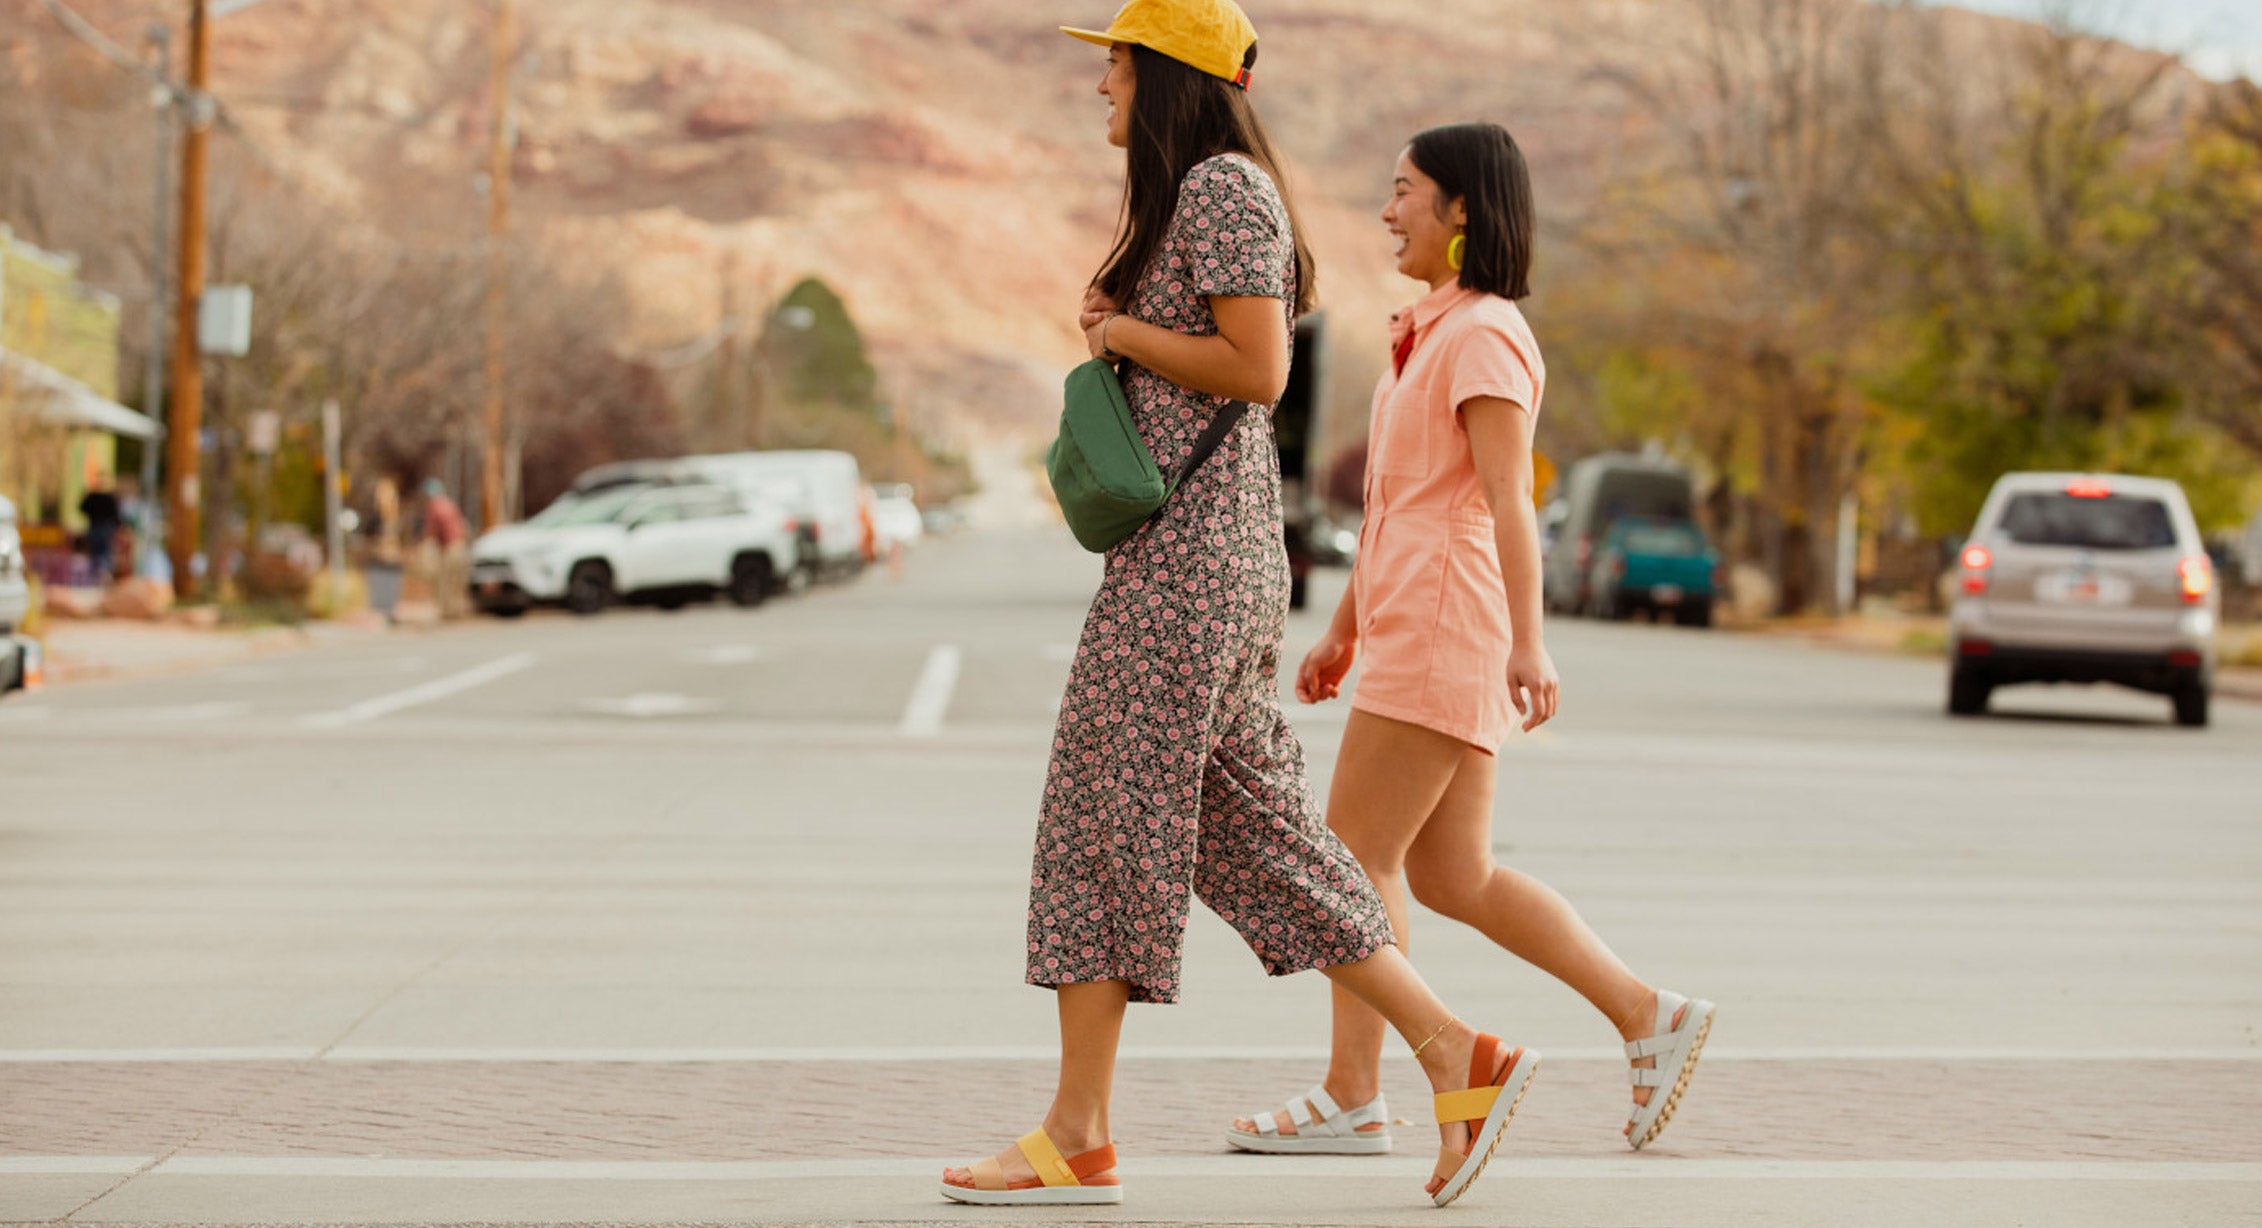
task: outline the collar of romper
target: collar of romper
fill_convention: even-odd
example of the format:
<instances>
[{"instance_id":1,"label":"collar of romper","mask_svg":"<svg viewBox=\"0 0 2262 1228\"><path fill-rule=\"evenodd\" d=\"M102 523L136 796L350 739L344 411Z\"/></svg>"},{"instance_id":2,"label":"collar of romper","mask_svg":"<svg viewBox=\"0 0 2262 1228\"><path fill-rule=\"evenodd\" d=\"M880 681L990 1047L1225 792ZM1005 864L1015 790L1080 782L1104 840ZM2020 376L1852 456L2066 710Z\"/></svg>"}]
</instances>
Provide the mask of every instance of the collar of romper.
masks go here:
<instances>
[{"instance_id":1,"label":"collar of romper","mask_svg":"<svg viewBox=\"0 0 2262 1228\"><path fill-rule=\"evenodd\" d=\"M1444 286L1436 289L1416 303L1393 314L1389 320L1395 371L1401 374L1414 348L1418 336L1455 307L1479 296L1478 292L1461 286L1456 282L1449 282Z\"/></svg>"}]
</instances>

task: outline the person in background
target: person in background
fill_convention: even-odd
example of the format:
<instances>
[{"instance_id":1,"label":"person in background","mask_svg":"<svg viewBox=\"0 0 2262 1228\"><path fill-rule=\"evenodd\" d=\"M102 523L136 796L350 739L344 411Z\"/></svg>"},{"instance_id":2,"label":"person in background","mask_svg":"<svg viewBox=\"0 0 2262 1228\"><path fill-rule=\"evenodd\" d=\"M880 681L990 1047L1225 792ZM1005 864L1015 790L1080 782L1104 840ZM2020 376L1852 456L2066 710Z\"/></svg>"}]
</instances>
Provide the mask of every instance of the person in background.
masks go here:
<instances>
[{"instance_id":1,"label":"person in background","mask_svg":"<svg viewBox=\"0 0 2262 1228\"><path fill-rule=\"evenodd\" d=\"M464 515L446 491L445 485L438 478L426 479L422 487L421 536L444 552L465 544L467 536L467 527Z\"/></svg>"},{"instance_id":2,"label":"person in background","mask_svg":"<svg viewBox=\"0 0 2262 1228\"><path fill-rule=\"evenodd\" d=\"M84 546L93 582L98 585L106 584L114 572L114 554L122 521L121 501L106 483L99 483L87 491L80 500L78 510L88 523L84 538Z\"/></svg>"},{"instance_id":3,"label":"person in background","mask_svg":"<svg viewBox=\"0 0 2262 1228\"><path fill-rule=\"evenodd\" d=\"M462 617L470 614L468 539L467 520L438 478L425 480L420 515L420 535L423 547L430 553L430 572L434 599L442 618Z\"/></svg>"}]
</instances>

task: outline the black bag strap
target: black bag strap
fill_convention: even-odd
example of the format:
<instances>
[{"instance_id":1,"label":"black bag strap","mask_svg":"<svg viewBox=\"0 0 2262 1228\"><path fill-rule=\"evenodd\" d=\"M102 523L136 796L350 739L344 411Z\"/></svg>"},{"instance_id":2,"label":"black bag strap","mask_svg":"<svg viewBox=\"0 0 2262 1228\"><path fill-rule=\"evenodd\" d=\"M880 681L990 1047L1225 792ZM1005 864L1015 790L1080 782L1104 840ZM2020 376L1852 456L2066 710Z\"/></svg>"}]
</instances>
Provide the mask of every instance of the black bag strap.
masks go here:
<instances>
[{"instance_id":1,"label":"black bag strap","mask_svg":"<svg viewBox=\"0 0 2262 1228\"><path fill-rule=\"evenodd\" d=\"M1169 493L1174 494L1216 450L1245 414L1258 407L1245 401L1233 401L1215 415L1170 486Z\"/></svg>"}]
</instances>

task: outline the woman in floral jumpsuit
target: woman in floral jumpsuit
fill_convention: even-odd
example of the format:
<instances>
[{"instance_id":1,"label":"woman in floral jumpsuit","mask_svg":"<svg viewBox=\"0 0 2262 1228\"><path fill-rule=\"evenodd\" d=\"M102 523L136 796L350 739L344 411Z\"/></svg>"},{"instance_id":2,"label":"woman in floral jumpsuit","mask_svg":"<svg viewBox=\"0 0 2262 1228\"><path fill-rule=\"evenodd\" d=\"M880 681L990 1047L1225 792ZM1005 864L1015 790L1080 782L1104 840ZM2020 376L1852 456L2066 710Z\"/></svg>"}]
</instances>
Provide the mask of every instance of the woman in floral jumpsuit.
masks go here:
<instances>
[{"instance_id":1,"label":"woman in floral jumpsuit","mask_svg":"<svg viewBox=\"0 0 2262 1228\"><path fill-rule=\"evenodd\" d=\"M1256 404L1152 520L1112 549L1085 624L1059 717L1035 845L1027 937L1028 981L1057 989L1062 1041L1061 1081L1043 1126L991 1160L945 1172L945 1197L986 1204L1119 1202L1107 1117L1115 1053L1127 1003L1177 1001L1183 933L1196 895L1237 929L1273 975L1320 968L1401 1030L1437 1088L1467 1110L1451 1118L1440 1103L1449 1202L1482 1167L1537 1058L1458 1022L1399 954L1378 895L1346 847L1326 829L1307 785L1302 753L1277 704L1278 655L1289 597L1276 454L1268 409L1285 383L1296 310L1308 305L1309 263L1276 182L1276 163L1243 93L1255 37L1232 0L1131 0L1108 32L1080 35L1108 47L1109 139L1130 151L1125 232L1088 296L1082 320L1093 355L1119 361L1135 424L1162 471L1176 473L1214 416L1237 398ZM1236 39L1217 57L1190 30Z\"/></svg>"}]
</instances>

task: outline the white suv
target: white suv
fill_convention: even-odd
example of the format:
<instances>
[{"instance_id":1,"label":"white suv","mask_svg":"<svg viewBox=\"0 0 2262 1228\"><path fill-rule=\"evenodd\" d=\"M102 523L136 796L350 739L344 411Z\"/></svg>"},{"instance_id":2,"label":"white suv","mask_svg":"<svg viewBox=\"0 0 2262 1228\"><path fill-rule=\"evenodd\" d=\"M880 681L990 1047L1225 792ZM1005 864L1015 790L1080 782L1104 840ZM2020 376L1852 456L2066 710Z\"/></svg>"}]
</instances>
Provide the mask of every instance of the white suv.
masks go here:
<instances>
[{"instance_id":1,"label":"white suv","mask_svg":"<svg viewBox=\"0 0 2262 1228\"><path fill-rule=\"evenodd\" d=\"M2169 696L2179 725L2205 726L2216 660L2215 635L2220 608L2214 573L2185 495L2173 481L2117 475L2012 472L1997 480L1962 554L1959 592L1951 613L1949 712L1958 715L1980 714L1996 686L2025 682L2108 682Z\"/></svg>"},{"instance_id":2,"label":"white suv","mask_svg":"<svg viewBox=\"0 0 2262 1228\"><path fill-rule=\"evenodd\" d=\"M776 590L799 563L796 528L789 516L775 505L745 499L727 488L707 483L654 483L612 487L589 495L564 497L525 523L492 530L473 543L470 591L474 603L485 612L510 618L537 604L561 604L579 614L594 614L618 599L645 601L671 608L722 593L741 606L755 606Z\"/></svg>"},{"instance_id":3,"label":"white suv","mask_svg":"<svg viewBox=\"0 0 2262 1228\"><path fill-rule=\"evenodd\" d=\"M14 505L4 497L0 497L0 694L23 688L27 681L29 648L17 638L16 631L28 615L29 589Z\"/></svg>"}]
</instances>

